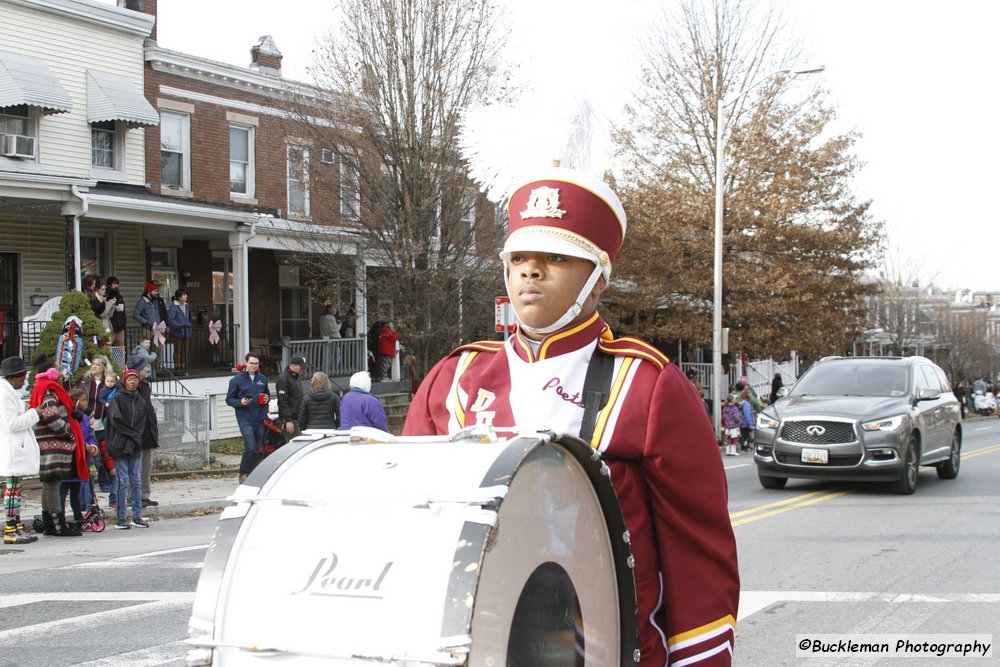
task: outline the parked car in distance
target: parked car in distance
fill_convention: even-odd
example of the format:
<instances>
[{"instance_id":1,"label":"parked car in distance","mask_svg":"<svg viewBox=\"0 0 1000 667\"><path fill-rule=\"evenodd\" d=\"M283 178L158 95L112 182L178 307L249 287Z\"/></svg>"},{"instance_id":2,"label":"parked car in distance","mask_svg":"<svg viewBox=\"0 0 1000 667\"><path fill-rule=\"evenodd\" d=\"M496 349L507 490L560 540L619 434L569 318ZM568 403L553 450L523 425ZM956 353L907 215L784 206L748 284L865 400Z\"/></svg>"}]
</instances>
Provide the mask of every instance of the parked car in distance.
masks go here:
<instances>
[{"instance_id":1,"label":"parked car in distance","mask_svg":"<svg viewBox=\"0 0 1000 667\"><path fill-rule=\"evenodd\" d=\"M824 357L801 376L787 394L758 414L754 457L761 486L772 489L783 488L789 478L892 482L894 491L911 495L918 485L920 466L935 466L940 479L952 479L958 476L961 457L962 430L960 406L942 369L925 357Z\"/></svg>"}]
</instances>

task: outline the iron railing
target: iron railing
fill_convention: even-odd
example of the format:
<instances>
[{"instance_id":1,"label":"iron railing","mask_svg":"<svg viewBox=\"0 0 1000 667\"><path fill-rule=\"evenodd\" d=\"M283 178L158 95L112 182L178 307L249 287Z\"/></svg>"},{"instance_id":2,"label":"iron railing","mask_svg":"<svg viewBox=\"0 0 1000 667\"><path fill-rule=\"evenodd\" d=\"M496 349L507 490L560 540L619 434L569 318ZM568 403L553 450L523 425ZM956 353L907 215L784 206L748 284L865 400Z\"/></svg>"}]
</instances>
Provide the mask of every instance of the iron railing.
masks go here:
<instances>
[{"instance_id":1,"label":"iron railing","mask_svg":"<svg viewBox=\"0 0 1000 667\"><path fill-rule=\"evenodd\" d=\"M209 343L210 331L208 325L194 325L186 345L187 359L183 369L177 368L175 362L176 343L168 333L162 346L151 345L151 352L157 353L156 374L165 369L174 371L175 377L181 370L185 374L202 374L221 371L228 371L233 367L239 326L235 324L225 325L217 332L219 339L216 343ZM6 320L0 329L0 358L18 355L30 364L35 356L42 331L50 322ZM119 367L124 367L126 359L143 338L152 337L149 327L129 326L125 328L124 346L110 348L108 353Z\"/></svg>"},{"instance_id":2,"label":"iron railing","mask_svg":"<svg viewBox=\"0 0 1000 667\"><path fill-rule=\"evenodd\" d=\"M325 372L333 381L337 378L346 378L357 372L367 368L367 342L365 337L348 338L307 340L282 340L282 350L281 367L286 368L292 356L303 356L306 361L307 376L316 371Z\"/></svg>"}]
</instances>

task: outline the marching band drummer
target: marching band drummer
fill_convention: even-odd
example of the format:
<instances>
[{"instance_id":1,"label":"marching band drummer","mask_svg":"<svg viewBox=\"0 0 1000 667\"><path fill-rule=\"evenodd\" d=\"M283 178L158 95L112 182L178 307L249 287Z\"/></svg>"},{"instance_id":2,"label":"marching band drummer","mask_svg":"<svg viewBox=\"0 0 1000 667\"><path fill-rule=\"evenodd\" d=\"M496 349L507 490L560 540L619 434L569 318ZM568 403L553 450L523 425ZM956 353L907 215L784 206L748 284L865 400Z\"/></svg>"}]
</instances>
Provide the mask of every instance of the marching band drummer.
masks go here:
<instances>
[{"instance_id":1,"label":"marching band drummer","mask_svg":"<svg viewBox=\"0 0 1000 667\"><path fill-rule=\"evenodd\" d=\"M736 547L727 507L727 484L717 444L701 398L681 370L651 345L634 338L615 338L596 310L624 236L627 218L616 194L598 178L582 172L556 167L540 172L514 190L507 203L511 230L501 253L507 289L517 318L517 331L506 341L482 341L461 346L434 366L415 395L404 426L405 435L444 435L478 423L579 434L606 457L631 538L638 608L641 667L670 664L725 665L731 664L739 591ZM608 398L601 412L585 420L585 379L592 389L586 370L596 359L604 372Z\"/></svg>"}]
</instances>

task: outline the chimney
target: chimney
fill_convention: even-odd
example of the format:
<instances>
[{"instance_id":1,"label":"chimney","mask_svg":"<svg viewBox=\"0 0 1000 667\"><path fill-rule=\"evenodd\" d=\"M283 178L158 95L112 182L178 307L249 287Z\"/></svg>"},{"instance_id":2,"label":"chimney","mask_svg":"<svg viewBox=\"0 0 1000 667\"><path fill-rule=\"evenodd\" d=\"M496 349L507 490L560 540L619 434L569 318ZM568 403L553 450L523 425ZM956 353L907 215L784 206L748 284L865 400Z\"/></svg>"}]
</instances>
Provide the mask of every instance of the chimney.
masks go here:
<instances>
[{"instance_id":1,"label":"chimney","mask_svg":"<svg viewBox=\"0 0 1000 667\"><path fill-rule=\"evenodd\" d=\"M117 0L117 7L151 15L156 19L157 13L157 0ZM157 37L156 32L156 23L154 23L149 38L151 41L155 42Z\"/></svg>"},{"instance_id":2,"label":"chimney","mask_svg":"<svg viewBox=\"0 0 1000 667\"><path fill-rule=\"evenodd\" d=\"M251 59L250 68L258 70L260 73L281 77L281 61L283 56L278 49L270 35L265 35L259 38L258 43L251 48Z\"/></svg>"}]
</instances>

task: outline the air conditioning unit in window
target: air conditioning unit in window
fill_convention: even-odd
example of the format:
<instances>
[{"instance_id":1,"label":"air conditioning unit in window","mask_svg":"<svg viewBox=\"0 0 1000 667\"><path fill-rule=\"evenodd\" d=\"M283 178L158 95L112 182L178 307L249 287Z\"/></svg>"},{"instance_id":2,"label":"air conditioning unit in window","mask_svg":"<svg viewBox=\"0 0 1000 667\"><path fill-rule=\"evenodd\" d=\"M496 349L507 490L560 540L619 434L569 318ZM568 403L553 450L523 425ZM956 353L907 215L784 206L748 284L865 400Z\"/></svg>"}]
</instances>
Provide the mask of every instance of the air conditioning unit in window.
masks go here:
<instances>
[{"instance_id":1,"label":"air conditioning unit in window","mask_svg":"<svg viewBox=\"0 0 1000 667\"><path fill-rule=\"evenodd\" d=\"M35 137L20 135L5 134L7 135L0 135L0 152L4 157L25 158L35 158Z\"/></svg>"}]
</instances>

